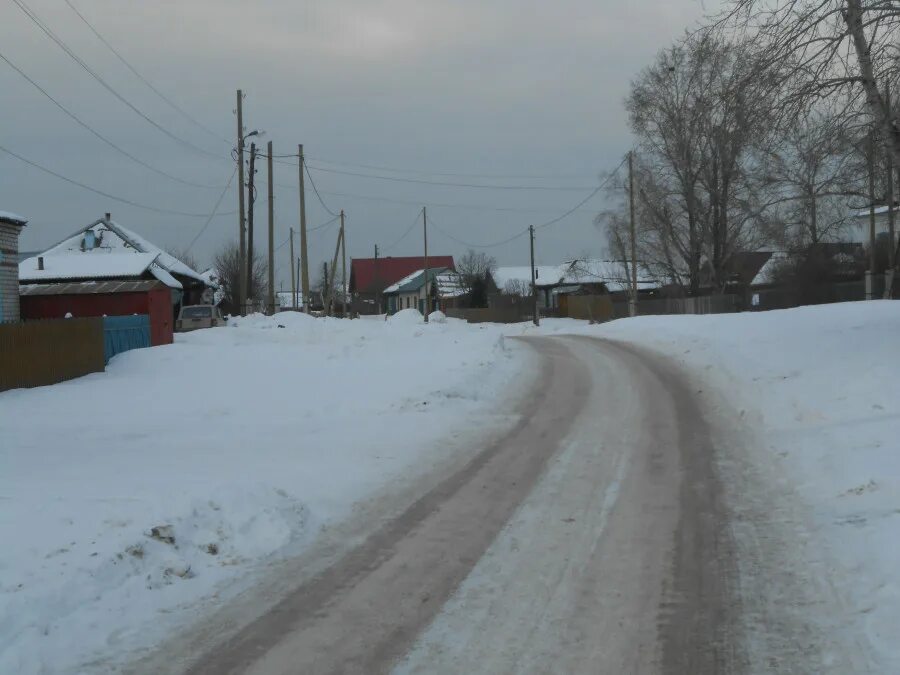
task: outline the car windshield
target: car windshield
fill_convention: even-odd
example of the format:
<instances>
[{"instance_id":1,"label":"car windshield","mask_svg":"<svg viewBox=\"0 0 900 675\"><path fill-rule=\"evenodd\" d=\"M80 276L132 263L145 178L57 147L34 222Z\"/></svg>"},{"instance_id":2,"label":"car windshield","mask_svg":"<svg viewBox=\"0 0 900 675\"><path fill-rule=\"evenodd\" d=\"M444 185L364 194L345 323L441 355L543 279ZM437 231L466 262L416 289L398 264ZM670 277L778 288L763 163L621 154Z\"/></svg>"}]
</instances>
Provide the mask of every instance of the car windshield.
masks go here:
<instances>
[{"instance_id":1,"label":"car windshield","mask_svg":"<svg viewBox=\"0 0 900 675\"><path fill-rule=\"evenodd\" d=\"M190 306L182 309L182 318L210 318L212 315L212 308L207 306Z\"/></svg>"}]
</instances>

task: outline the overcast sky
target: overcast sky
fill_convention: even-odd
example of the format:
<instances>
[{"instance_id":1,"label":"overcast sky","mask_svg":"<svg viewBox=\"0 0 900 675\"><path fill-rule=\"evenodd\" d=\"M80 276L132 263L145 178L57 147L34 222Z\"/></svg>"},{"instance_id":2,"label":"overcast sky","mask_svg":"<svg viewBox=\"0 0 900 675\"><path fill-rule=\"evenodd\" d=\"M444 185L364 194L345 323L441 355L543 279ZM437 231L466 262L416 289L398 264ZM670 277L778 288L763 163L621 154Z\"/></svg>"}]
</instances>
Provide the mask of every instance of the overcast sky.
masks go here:
<instances>
[{"instance_id":1,"label":"overcast sky","mask_svg":"<svg viewBox=\"0 0 900 675\"><path fill-rule=\"evenodd\" d=\"M115 196L162 209L209 214L233 171L235 89L245 90L244 125L264 130L277 155L294 153L303 142L314 180L331 210L346 210L349 256L370 256L377 242L385 255L419 255L422 247L421 224L393 245L411 227L422 205L428 206L430 253L460 255L467 247L445 236L477 244L496 242L566 212L591 192L601 173L618 165L631 143L622 103L632 76L705 13L700 0L540 0L272 0L249 3L232 0L70 0L101 35L159 90L213 133L192 124L135 77L96 37L63 0L19 0L125 99L180 140L165 135L106 90L47 37L12 0L0 0L0 52L79 118L143 162L205 188L193 187L168 179L125 158L69 118L7 64L1 60L2 114L0 145L36 163ZM116 220L163 246L185 248L203 228L206 218L161 214L120 203L61 181L0 151L0 208L29 218L21 243L23 250L39 250L110 210ZM604 254L604 237L591 223L603 203L602 194L561 222L540 231L535 250L540 263L553 263L577 254ZM275 165L276 244L286 241L289 227L298 225L297 164ZM215 216L191 250L204 265L217 249L237 236L237 215ZM563 190L482 189L384 180L324 172L323 168L434 182L567 188ZM332 253L337 230L333 225L310 234L310 261L318 264ZM488 250L502 264L528 264L528 243L525 237ZM260 163L256 247L266 250L265 162ZM308 189L307 208L310 228L330 218ZM287 245L278 252L280 282L289 284ZM235 212L238 194L234 186L226 192L220 212Z\"/></svg>"}]
</instances>

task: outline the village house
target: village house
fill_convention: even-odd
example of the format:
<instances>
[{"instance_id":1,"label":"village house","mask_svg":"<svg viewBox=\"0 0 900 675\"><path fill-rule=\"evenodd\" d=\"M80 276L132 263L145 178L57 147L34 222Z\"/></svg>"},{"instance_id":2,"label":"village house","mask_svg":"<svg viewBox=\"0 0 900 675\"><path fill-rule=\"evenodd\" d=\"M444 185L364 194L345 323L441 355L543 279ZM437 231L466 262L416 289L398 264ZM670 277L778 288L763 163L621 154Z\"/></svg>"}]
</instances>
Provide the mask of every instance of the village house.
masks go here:
<instances>
[{"instance_id":1,"label":"village house","mask_svg":"<svg viewBox=\"0 0 900 675\"><path fill-rule=\"evenodd\" d=\"M393 314L404 309L416 309L422 313L426 313L426 305L429 286L431 303L427 313L437 310L444 310L451 306L455 306L455 300L467 293L455 271L449 268L429 268L427 276L428 282L427 286L425 271L418 269L384 290L383 294L386 305L386 313Z\"/></svg>"},{"instance_id":2,"label":"village house","mask_svg":"<svg viewBox=\"0 0 900 675\"><path fill-rule=\"evenodd\" d=\"M20 306L18 284L18 242L21 229L26 225L27 221L20 216L7 212L0 211L0 323L9 322L16 322L20 320Z\"/></svg>"},{"instance_id":3,"label":"village house","mask_svg":"<svg viewBox=\"0 0 900 675\"><path fill-rule=\"evenodd\" d=\"M422 256L397 257L387 257L380 258L356 258L351 260L349 287L353 312L357 314L376 314L386 310L382 296L386 289L408 276L424 268L424 260ZM429 256L429 268L455 271L455 264L452 256Z\"/></svg>"},{"instance_id":4,"label":"village house","mask_svg":"<svg viewBox=\"0 0 900 675\"><path fill-rule=\"evenodd\" d=\"M150 323L151 345L172 343L174 321L181 306L203 303L211 298L210 289L211 280L132 231L114 222L107 213L104 218L91 223L45 251L21 262L18 267L21 314L24 319L62 318L67 317L148 315Z\"/></svg>"}]
</instances>

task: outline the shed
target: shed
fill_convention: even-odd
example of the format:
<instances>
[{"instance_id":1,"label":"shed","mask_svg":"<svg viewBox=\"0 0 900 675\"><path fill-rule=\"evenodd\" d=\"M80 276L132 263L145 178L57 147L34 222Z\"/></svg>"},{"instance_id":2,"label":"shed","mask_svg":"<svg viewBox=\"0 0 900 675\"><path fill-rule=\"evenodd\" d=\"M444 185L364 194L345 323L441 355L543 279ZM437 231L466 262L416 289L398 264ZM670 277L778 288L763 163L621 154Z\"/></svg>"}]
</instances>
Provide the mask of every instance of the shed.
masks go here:
<instances>
[{"instance_id":1,"label":"shed","mask_svg":"<svg viewBox=\"0 0 900 675\"><path fill-rule=\"evenodd\" d=\"M150 323L150 341L153 346L173 343L173 321L170 288L158 280L112 280L108 281L87 281L64 283L30 284L21 286L20 295L22 319L42 319L63 318L69 315L77 317L104 316L148 315Z\"/></svg>"}]
</instances>

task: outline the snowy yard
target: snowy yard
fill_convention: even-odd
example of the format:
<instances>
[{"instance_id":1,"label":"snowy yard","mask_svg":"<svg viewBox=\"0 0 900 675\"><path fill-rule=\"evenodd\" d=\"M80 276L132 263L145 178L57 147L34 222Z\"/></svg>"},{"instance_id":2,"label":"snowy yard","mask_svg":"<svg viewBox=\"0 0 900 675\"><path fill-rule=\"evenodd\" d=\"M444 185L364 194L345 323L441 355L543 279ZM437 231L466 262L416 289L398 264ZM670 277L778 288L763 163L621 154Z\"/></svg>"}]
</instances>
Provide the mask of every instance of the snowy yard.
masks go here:
<instances>
[{"instance_id":1,"label":"snowy yard","mask_svg":"<svg viewBox=\"0 0 900 675\"><path fill-rule=\"evenodd\" d=\"M0 537L5 542L0 557L0 673L90 672L93 658L154 643L174 627L194 617L196 600L216 594L224 598L250 583L260 561L297 554L327 525L348 516L355 504L396 481L408 481L442 461L454 436L509 423L497 406L526 361L527 351L505 345L499 327L475 327L453 321L424 325L405 312L389 321L314 320L298 313L245 319L237 326L178 335L174 345L129 352L115 358L105 372L54 386L0 393Z\"/></svg>"}]
</instances>

